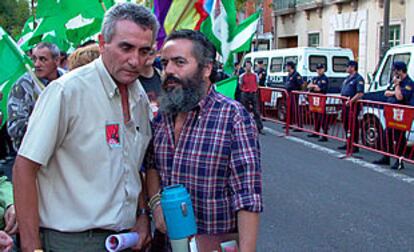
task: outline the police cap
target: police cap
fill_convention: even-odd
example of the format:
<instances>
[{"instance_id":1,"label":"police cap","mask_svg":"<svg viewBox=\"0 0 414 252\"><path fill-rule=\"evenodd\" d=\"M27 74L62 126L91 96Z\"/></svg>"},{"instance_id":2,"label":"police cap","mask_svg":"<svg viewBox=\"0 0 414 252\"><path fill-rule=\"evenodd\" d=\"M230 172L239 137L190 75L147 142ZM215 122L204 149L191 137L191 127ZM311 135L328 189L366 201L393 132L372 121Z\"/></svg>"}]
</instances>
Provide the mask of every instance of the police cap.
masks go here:
<instances>
[{"instance_id":1,"label":"police cap","mask_svg":"<svg viewBox=\"0 0 414 252\"><path fill-rule=\"evenodd\" d=\"M407 67L405 63L400 61L395 61L393 64L393 65L392 69L394 70L401 71L399 70L406 71L407 69Z\"/></svg>"},{"instance_id":2,"label":"police cap","mask_svg":"<svg viewBox=\"0 0 414 252\"><path fill-rule=\"evenodd\" d=\"M316 69L325 69L325 65L323 64L317 64Z\"/></svg>"},{"instance_id":3,"label":"police cap","mask_svg":"<svg viewBox=\"0 0 414 252\"><path fill-rule=\"evenodd\" d=\"M347 67L351 66L357 68L358 68L358 63L356 61L352 60L351 60L347 63Z\"/></svg>"},{"instance_id":4,"label":"police cap","mask_svg":"<svg viewBox=\"0 0 414 252\"><path fill-rule=\"evenodd\" d=\"M285 66L290 66L291 68L295 68L296 65L295 64L293 61L289 61L287 62L286 62Z\"/></svg>"}]
</instances>

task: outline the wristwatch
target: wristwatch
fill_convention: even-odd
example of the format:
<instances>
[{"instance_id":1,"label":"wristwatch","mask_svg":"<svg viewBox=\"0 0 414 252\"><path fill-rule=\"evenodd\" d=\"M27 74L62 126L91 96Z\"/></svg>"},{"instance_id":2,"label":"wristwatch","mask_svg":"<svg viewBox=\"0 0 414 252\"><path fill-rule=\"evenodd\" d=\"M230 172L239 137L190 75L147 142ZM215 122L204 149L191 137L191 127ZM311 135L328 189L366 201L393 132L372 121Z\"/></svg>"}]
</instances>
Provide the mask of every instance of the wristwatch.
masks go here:
<instances>
[{"instance_id":1,"label":"wristwatch","mask_svg":"<svg viewBox=\"0 0 414 252\"><path fill-rule=\"evenodd\" d=\"M139 208L137 211L137 216L144 215L149 215L149 211L145 208Z\"/></svg>"}]
</instances>

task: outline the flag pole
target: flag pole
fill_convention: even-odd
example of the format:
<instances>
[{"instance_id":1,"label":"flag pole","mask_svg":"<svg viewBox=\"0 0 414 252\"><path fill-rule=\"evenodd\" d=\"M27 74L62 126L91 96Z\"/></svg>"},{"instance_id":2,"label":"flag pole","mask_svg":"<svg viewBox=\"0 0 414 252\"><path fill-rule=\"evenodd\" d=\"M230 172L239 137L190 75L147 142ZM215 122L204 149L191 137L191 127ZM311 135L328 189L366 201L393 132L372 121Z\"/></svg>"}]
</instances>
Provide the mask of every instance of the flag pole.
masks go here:
<instances>
[{"instance_id":1,"label":"flag pole","mask_svg":"<svg viewBox=\"0 0 414 252\"><path fill-rule=\"evenodd\" d=\"M196 0L193 0L189 1L186 5L186 6L176 22L175 23L173 27L172 31L173 33L176 29L178 25L181 21L185 15L188 11L190 7L190 6L194 5Z\"/></svg>"},{"instance_id":2,"label":"flag pole","mask_svg":"<svg viewBox=\"0 0 414 252\"><path fill-rule=\"evenodd\" d=\"M36 11L37 7L36 0L31 0L31 4L33 17L33 30L36 29L37 25L36 20Z\"/></svg>"},{"instance_id":3,"label":"flag pole","mask_svg":"<svg viewBox=\"0 0 414 252\"><path fill-rule=\"evenodd\" d=\"M104 0L99 0L100 3L105 13L107 10L107 9L104 2L102 1Z\"/></svg>"}]
</instances>

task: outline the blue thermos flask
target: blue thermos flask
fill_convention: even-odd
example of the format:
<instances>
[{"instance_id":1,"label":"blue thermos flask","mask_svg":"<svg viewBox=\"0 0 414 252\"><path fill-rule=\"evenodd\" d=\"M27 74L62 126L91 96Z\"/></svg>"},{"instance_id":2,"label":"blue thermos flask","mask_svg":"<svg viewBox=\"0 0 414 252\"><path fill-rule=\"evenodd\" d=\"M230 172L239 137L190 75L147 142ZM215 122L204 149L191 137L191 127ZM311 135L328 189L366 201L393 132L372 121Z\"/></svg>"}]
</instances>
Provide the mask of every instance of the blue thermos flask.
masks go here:
<instances>
[{"instance_id":1,"label":"blue thermos flask","mask_svg":"<svg viewBox=\"0 0 414 252\"><path fill-rule=\"evenodd\" d=\"M186 188L180 184L169 186L164 188L161 197L161 205L166 223L168 235L171 240L178 240L186 238L196 234L197 230L191 198Z\"/></svg>"}]
</instances>

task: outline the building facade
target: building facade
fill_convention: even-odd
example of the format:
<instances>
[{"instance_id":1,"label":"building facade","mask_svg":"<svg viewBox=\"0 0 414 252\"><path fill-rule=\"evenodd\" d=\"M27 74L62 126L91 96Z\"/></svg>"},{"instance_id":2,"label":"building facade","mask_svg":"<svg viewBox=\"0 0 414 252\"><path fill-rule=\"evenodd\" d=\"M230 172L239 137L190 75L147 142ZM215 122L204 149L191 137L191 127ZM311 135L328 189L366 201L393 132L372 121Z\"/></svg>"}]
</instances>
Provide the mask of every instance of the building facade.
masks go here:
<instances>
[{"instance_id":1,"label":"building facade","mask_svg":"<svg viewBox=\"0 0 414 252\"><path fill-rule=\"evenodd\" d=\"M274 43L274 39L273 32L274 28L272 14L273 16L273 5L272 0L263 0L259 1L255 0L248 0L245 4L244 9L244 13L245 17L248 17L254 13L259 9L263 10L262 11L262 15L259 21L258 30L257 35L253 43L252 50L269 50L273 49Z\"/></svg>"},{"instance_id":2,"label":"building facade","mask_svg":"<svg viewBox=\"0 0 414 252\"><path fill-rule=\"evenodd\" d=\"M355 58L359 61L360 71L363 74L372 73L375 69L380 59L380 51L384 11L383 4L383 0L273 0L273 8L274 48L283 48L307 46L336 47L350 48L353 52ZM414 43L414 16L412 10L414 10L414 0L391 0L390 19L390 29L389 38L390 46L409 43Z\"/></svg>"}]
</instances>

